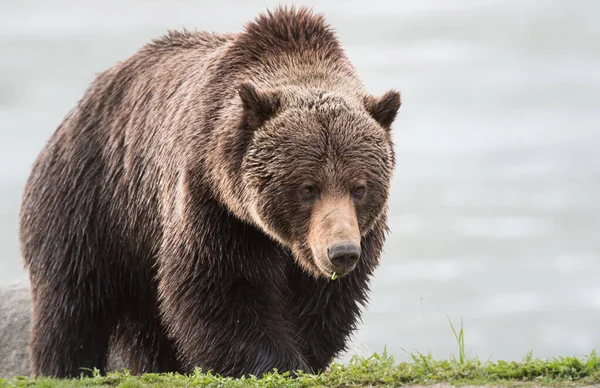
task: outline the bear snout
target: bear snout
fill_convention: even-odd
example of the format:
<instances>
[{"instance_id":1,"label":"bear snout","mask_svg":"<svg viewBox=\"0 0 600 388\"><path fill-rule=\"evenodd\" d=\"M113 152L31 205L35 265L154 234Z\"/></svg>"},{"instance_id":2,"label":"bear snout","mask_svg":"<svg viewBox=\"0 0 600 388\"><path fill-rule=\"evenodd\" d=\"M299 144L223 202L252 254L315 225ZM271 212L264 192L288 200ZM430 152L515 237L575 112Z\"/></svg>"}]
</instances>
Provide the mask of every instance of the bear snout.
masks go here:
<instances>
[{"instance_id":1,"label":"bear snout","mask_svg":"<svg viewBox=\"0 0 600 388\"><path fill-rule=\"evenodd\" d=\"M315 206L312 212L308 238L308 245L311 249L314 259L314 263L324 277L329 278L334 271L337 275L345 275L353 270L360 256L361 237L355 208L349 196L338 197L324 196Z\"/></svg>"},{"instance_id":2,"label":"bear snout","mask_svg":"<svg viewBox=\"0 0 600 388\"><path fill-rule=\"evenodd\" d=\"M328 257L335 273L342 275L346 274L353 270L359 260L361 251L360 246L353 243L340 243L331 246L327 250Z\"/></svg>"}]
</instances>

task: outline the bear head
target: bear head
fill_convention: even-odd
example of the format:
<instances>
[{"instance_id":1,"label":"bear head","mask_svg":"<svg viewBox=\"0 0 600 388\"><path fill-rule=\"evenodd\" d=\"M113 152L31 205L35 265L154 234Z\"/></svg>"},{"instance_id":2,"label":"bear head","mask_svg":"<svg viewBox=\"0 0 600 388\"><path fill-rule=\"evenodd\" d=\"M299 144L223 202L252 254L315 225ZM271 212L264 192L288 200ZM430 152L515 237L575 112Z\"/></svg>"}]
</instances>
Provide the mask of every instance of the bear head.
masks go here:
<instances>
[{"instance_id":1,"label":"bear head","mask_svg":"<svg viewBox=\"0 0 600 388\"><path fill-rule=\"evenodd\" d=\"M400 105L400 94L392 90L380 97L366 95L358 97L341 92L287 86L275 89L259 88L250 82L243 82L239 89L243 110L242 126L246 133L251 133L242 164L242 177L247 209L253 221L268 235L290 249L297 263L315 277L331 277L332 273L343 276L355 268L361 256L361 240L372 228L386 210L391 178L395 163L395 159L390 129Z\"/></svg>"}]
</instances>

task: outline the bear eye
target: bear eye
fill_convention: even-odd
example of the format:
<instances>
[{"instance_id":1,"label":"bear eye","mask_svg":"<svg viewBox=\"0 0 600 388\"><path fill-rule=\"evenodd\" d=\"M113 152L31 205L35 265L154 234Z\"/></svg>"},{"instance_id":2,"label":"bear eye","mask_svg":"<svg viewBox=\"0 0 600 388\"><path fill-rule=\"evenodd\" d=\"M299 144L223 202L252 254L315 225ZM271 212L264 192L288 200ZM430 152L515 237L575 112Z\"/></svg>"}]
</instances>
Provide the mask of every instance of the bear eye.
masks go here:
<instances>
[{"instance_id":1,"label":"bear eye","mask_svg":"<svg viewBox=\"0 0 600 388\"><path fill-rule=\"evenodd\" d=\"M366 189L365 185L360 184L362 185L358 185L352 189L351 194L354 199L361 199L364 197L366 190Z\"/></svg>"},{"instance_id":2,"label":"bear eye","mask_svg":"<svg viewBox=\"0 0 600 388\"><path fill-rule=\"evenodd\" d=\"M318 193L319 195L317 188L313 185L303 185L300 190L300 195L302 200L309 202L311 202L318 198Z\"/></svg>"}]
</instances>

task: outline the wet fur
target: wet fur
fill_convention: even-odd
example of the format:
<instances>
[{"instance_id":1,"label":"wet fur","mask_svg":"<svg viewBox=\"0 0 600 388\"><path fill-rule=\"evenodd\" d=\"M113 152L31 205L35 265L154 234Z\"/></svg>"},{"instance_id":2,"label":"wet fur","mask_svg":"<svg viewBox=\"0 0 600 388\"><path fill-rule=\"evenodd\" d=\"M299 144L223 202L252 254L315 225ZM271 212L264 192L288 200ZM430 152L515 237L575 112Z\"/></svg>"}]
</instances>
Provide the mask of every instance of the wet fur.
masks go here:
<instances>
[{"instance_id":1,"label":"wet fur","mask_svg":"<svg viewBox=\"0 0 600 388\"><path fill-rule=\"evenodd\" d=\"M134 373L175 371L188 372L195 366L229 376L260 375L272 369L321 371L345 346L367 299L369 279L377 265L386 229L386 208L390 174L395 161L388 129L400 103L397 93L380 100L367 94L324 18L305 9L283 8L260 16L240 34L213 34L202 32L173 32L147 45L130 58L101 73L49 140L35 163L25 189L20 218L20 237L23 255L29 269L33 302L33 325L30 342L32 375L75 376L94 366L105 372L109 346L112 340L122 347L124 362ZM333 282L314 274L307 245L299 243L292 256L292 243L308 233L308 213L295 211L288 180L277 181L277 176L290 175L290 165L261 169L260 164L282 140L271 136L267 124L291 106L299 112L315 110L325 126L346 115L358 126L372 128L371 150L360 145L368 138L338 126L338 134L378 183L360 210L362 256L354 272ZM325 181L342 182L355 172L349 170L322 176ZM308 174L300 160L292 176ZM304 135L296 133L299 148ZM297 124L292 113L285 119ZM329 149L320 150L328 157Z\"/></svg>"}]
</instances>

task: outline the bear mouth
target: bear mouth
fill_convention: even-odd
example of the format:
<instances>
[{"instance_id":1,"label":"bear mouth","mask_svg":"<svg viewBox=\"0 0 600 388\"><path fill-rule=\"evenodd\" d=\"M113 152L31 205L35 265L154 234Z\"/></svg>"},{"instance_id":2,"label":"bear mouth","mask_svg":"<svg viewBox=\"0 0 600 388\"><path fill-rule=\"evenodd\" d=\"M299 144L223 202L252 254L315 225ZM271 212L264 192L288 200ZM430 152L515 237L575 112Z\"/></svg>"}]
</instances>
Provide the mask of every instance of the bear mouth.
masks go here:
<instances>
[{"instance_id":1,"label":"bear mouth","mask_svg":"<svg viewBox=\"0 0 600 388\"><path fill-rule=\"evenodd\" d=\"M335 268L332 266L323 266L318 264L318 261L316 261L316 265L319 269L321 275L329 279L340 277L344 277L350 273L356 268L357 264L352 265L343 269Z\"/></svg>"}]
</instances>

